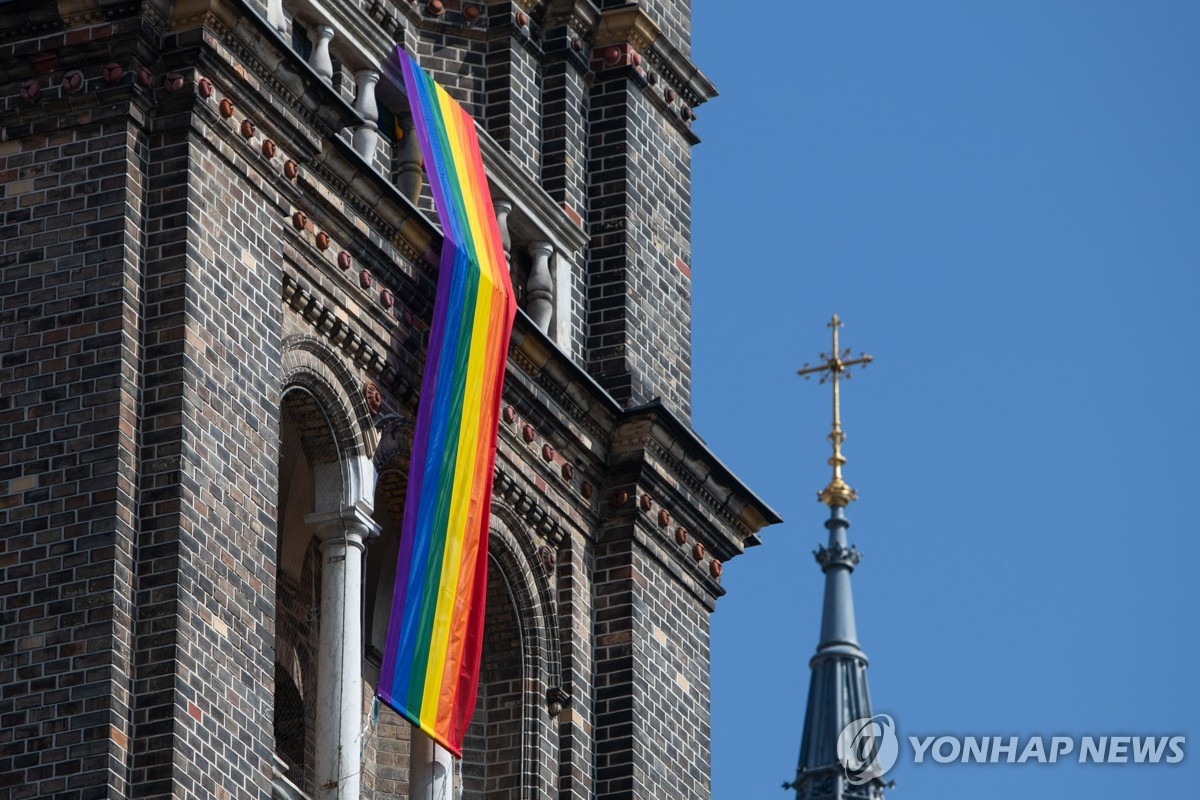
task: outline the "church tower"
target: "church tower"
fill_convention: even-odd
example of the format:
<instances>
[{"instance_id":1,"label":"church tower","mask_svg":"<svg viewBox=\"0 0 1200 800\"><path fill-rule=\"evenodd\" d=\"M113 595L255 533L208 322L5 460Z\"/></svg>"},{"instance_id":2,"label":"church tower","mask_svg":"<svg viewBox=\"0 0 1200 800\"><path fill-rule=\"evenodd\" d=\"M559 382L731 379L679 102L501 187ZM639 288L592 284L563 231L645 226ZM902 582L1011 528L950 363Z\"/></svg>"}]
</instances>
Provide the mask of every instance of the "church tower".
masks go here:
<instances>
[{"instance_id":1,"label":"church tower","mask_svg":"<svg viewBox=\"0 0 1200 800\"><path fill-rule=\"evenodd\" d=\"M820 354L821 363L798 371L806 379L816 374L833 388L833 428L829 437L833 445L831 482L818 494L819 500L829 507L828 542L813 553L825 576L820 640L810 664L812 673L796 777L784 786L795 791L796 800L883 800L884 783L878 776L880 762L886 759L887 735L895 736L886 717L887 728L873 716L866 673L868 662L857 637L850 575L862 558L855 545L847 545L848 520L844 511L857 497L840 473L846 461L841 449L845 436L840 424L840 378L849 378L851 367L868 365L873 358L866 354L852 359L849 348L839 350L838 331L842 323L835 314L828 326L832 329L832 351Z\"/></svg>"},{"instance_id":2,"label":"church tower","mask_svg":"<svg viewBox=\"0 0 1200 800\"><path fill-rule=\"evenodd\" d=\"M456 770L461 800L707 799L711 796L710 617L725 590L721 571L780 518L713 454L691 423L691 160L697 109L717 92L692 60L690 0L0 0L0 784L27 798L210 798L221 800L410 800L423 784L412 778L413 725L376 699L394 591L413 441L437 303L443 243L396 48L401 48L475 119L481 162L517 302L499 410L487 544L487 595L474 711Z\"/></svg>"}]
</instances>

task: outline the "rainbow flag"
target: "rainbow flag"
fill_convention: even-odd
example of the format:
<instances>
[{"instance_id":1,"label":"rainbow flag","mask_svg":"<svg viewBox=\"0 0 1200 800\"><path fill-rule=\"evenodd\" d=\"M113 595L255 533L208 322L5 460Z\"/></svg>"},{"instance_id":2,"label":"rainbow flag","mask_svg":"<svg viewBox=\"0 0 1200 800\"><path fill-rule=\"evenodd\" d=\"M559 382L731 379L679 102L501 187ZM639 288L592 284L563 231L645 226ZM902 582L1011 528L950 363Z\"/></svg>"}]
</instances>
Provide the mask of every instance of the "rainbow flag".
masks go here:
<instances>
[{"instance_id":1,"label":"rainbow flag","mask_svg":"<svg viewBox=\"0 0 1200 800\"><path fill-rule=\"evenodd\" d=\"M381 699L457 756L475 704L485 608L488 530L499 409L511 329L516 306L472 118L403 51L398 51L410 104L444 237L437 292L415 431L388 634L377 693Z\"/></svg>"}]
</instances>

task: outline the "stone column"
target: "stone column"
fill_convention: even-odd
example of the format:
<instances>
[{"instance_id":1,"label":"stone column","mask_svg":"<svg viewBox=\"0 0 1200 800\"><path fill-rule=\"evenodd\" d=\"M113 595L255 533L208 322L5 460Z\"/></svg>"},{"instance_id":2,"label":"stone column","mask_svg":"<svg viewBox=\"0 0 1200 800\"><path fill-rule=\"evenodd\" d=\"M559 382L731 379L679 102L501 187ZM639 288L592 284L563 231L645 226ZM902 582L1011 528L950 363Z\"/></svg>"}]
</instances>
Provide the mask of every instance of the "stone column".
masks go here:
<instances>
[{"instance_id":1,"label":"stone column","mask_svg":"<svg viewBox=\"0 0 1200 800\"><path fill-rule=\"evenodd\" d=\"M554 310L554 287L549 267L550 258L554 252L553 246L547 242L535 242L529 246L529 252L532 258L532 263L526 289L526 310L539 329L548 334Z\"/></svg>"},{"instance_id":2,"label":"stone column","mask_svg":"<svg viewBox=\"0 0 1200 800\"><path fill-rule=\"evenodd\" d=\"M305 519L319 540L322 568L320 608L315 736L315 800L358 800L360 796L362 707L362 621L363 557L366 541L379 533L378 527L371 518L369 500L335 511L310 514Z\"/></svg>"},{"instance_id":3,"label":"stone column","mask_svg":"<svg viewBox=\"0 0 1200 800\"><path fill-rule=\"evenodd\" d=\"M364 123L357 128L353 135L353 147L367 162L372 164L378 141L378 125L379 113L375 92L375 88L380 76L379 72L373 69L362 69L355 72L356 90L355 110L364 118Z\"/></svg>"},{"instance_id":4,"label":"stone column","mask_svg":"<svg viewBox=\"0 0 1200 800\"><path fill-rule=\"evenodd\" d=\"M453 756L422 731L414 726L410 748L410 800L452 800L456 796L453 790Z\"/></svg>"},{"instance_id":5,"label":"stone column","mask_svg":"<svg viewBox=\"0 0 1200 800\"><path fill-rule=\"evenodd\" d=\"M316 73L327 83L332 84L333 68L329 46L335 32L331 26L319 26L310 33L312 47L309 63Z\"/></svg>"}]
</instances>

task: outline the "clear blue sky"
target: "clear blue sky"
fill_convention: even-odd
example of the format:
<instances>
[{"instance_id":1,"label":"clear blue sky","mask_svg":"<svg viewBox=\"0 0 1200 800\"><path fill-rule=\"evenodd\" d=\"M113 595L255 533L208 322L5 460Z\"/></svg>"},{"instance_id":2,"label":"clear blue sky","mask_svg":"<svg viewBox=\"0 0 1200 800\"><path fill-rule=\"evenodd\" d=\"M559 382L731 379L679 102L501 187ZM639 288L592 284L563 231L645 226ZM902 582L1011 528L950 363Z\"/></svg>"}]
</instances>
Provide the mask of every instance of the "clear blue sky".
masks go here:
<instances>
[{"instance_id":1,"label":"clear blue sky","mask_svg":"<svg viewBox=\"0 0 1200 800\"><path fill-rule=\"evenodd\" d=\"M1197 520L1200 444L1200 3L1172 2L762 0L752 5L696 0L693 56L722 94L697 112L702 143L694 152L694 423L715 452L787 520L763 534L763 545L728 564L713 626L713 778L717 800L786 798L779 785L793 776L818 625L822 576L810 553L825 536L815 492L827 482L828 392L794 373L828 346L826 321L835 310L846 320L843 343L874 354L877 362L848 385L844 405L848 480L862 497L850 510L851 537L867 555L854 577L860 640L869 657L874 708L896 718L900 734L1185 734L1188 754L1182 766L912 766L902 754L889 800L1120 798L1200 795L1200 525Z\"/></svg>"}]
</instances>

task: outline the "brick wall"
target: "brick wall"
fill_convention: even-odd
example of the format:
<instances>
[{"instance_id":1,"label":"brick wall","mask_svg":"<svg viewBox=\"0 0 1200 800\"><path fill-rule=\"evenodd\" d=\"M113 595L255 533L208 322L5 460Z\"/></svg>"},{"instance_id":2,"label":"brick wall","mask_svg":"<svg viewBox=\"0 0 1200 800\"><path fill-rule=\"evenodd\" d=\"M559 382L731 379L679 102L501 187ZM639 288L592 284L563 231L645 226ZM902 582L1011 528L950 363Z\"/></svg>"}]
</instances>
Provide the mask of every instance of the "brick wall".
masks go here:
<instances>
[{"instance_id":1,"label":"brick wall","mask_svg":"<svg viewBox=\"0 0 1200 800\"><path fill-rule=\"evenodd\" d=\"M215 792L237 797L265 796L273 739L270 715L274 669L274 537L278 435L280 332L278 298L280 294L277 198L246 179L250 168L221 127L193 133L186 111L151 139L148 208L141 496L142 543L138 553L138 632L135 667L135 734L144 749L134 754L133 790L147 795L170 792L199 797Z\"/></svg>"},{"instance_id":2,"label":"brick wall","mask_svg":"<svg viewBox=\"0 0 1200 800\"><path fill-rule=\"evenodd\" d=\"M534 181L541 178L542 79L538 53L525 46L520 38L502 37L491 41L489 50L486 101L481 118L492 137L515 157Z\"/></svg>"},{"instance_id":3,"label":"brick wall","mask_svg":"<svg viewBox=\"0 0 1200 800\"><path fill-rule=\"evenodd\" d=\"M656 541L653 533L615 528L603 534L596 561L596 796L679 797L708 797L710 792L710 738L709 616L714 598L674 564L677 556Z\"/></svg>"},{"instance_id":4,"label":"brick wall","mask_svg":"<svg viewBox=\"0 0 1200 800\"><path fill-rule=\"evenodd\" d=\"M0 359L0 687L0 785L12 787L12 797L49 797L70 792L97 794L124 791L131 736L129 683L133 667L133 565L135 539L141 297L140 266L144 139L125 114L129 101L88 123L86 112L13 123L20 99L9 96L0 151ZM13 59L13 46L4 46L0 58ZM33 42L25 57L44 43Z\"/></svg>"},{"instance_id":5,"label":"brick wall","mask_svg":"<svg viewBox=\"0 0 1200 800\"><path fill-rule=\"evenodd\" d=\"M503 576L493 564L489 564L488 587L484 647L481 660L479 689L475 713L464 741L464 758L462 764L463 800L518 800L521 796L521 768L524 679L521 634L511 595Z\"/></svg>"},{"instance_id":6,"label":"brick wall","mask_svg":"<svg viewBox=\"0 0 1200 800\"><path fill-rule=\"evenodd\" d=\"M488 69L484 44L475 39L448 31L438 30L419 37L415 45L418 62L468 113L481 119L487 119L481 114L487 103Z\"/></svg>"},{"instance_id":7,"label":"brick wall","mask_svg":"<svg viewBox=\"0 0 1200 800\"><path fill-rule=\"evenodd\" d=\"M653 578L661 572L661 555L638 550L633 561L634 574L648 576L643 585L635 580L640 592L634 626L634 645L639 654L635 683L642 691L635 704L635 741L646 745L644 753L644 786L655 787L661 794L682 797L708 797L711 791L710 758L709 610L696 596L678 582Z\"/></svg>"},{"instance_id":8,"label":"brick wall","mask_svg":"<svg viewBox=\"0 0 1200 800\"><path fill-rule=\"evenodd\" d=\"M658 396L683 419L690 419L690 275L686 266L690 259L690 159L688 143L647 97L643 79L628 66L599 74L590 92L591 122L589 131L590 229L593 234L588 277L589 369L620 402L636 406Z\"/></svg>"},{"instance_id":9,"label":"brick wall","mask_svg":"<svg viewBox=\"0 0 1200 800\"><path fill-rule=\"evenodd\" d=\"M547 30L547 58L543 67L542 124L542 185L550 196L581 219L588 208L588 187L586 143L589 114L586 61L571 43L579 37L566 25ZM569 355L578 363L586 364L587 340L587 248L577 253L559 253L557 257L567 261L568 282L556 286L557 291L567 293L570 298L570 317L557 323L567 327L572 345Z\"/></svg>"}]
</instances>

